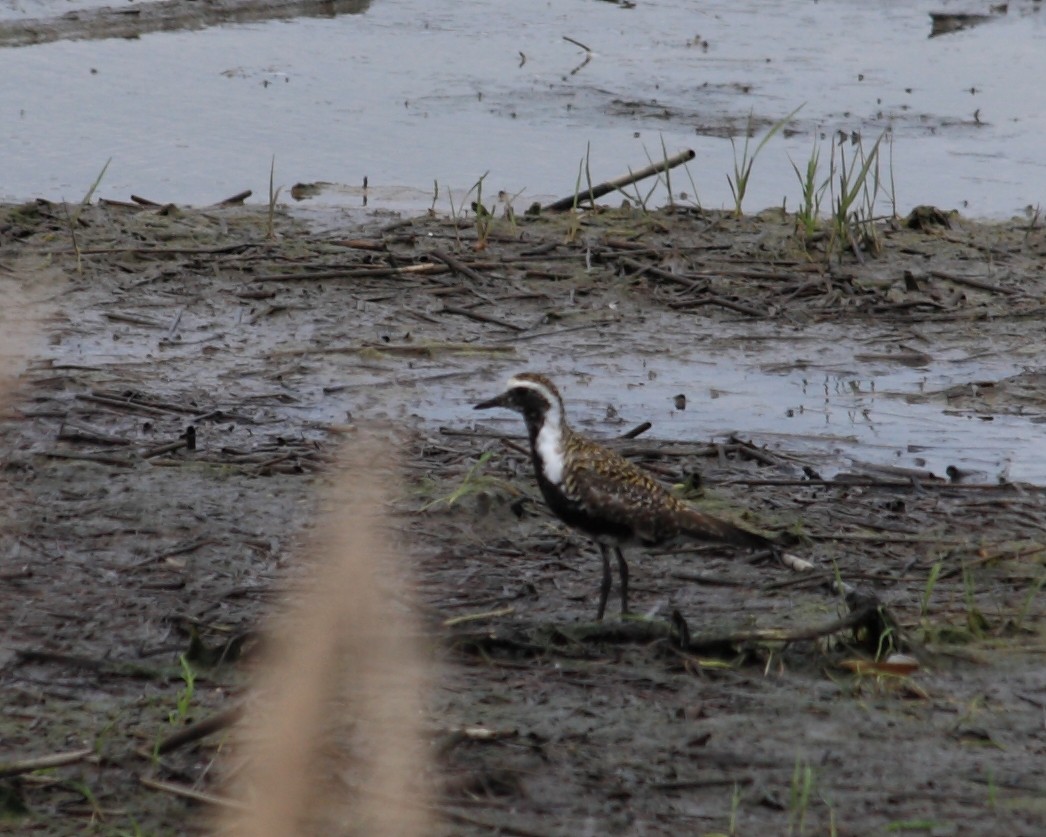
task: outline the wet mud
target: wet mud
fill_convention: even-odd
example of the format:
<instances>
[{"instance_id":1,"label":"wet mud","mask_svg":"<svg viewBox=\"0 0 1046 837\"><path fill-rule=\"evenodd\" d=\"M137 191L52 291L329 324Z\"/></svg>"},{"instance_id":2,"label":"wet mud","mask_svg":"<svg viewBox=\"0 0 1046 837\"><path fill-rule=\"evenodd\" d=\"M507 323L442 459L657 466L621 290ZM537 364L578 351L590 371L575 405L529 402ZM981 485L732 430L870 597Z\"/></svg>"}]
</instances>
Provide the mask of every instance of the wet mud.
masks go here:
<instances>
[{"instance_id":1,"label":"wet mud","mask_svg":"<svg viewBox=\"0 0 1046 837\"><path fill-rule=\"evenodd\" d=\"M331 17L342 14L360 14L368 8L371 0L271 0L261 3L250 0L220 0L208 3L203 7L180 0L159 0L159 2L141 3L130 9L106 6L74 10L61 16L0 21L0 47L20 47L51 42L116 38L138 38L153 32L192 31L219 25L315 17Z\"/></svg>"},{"instance_id":2,"label":"wet mud","mask_svg":"<svg viewBox=\"0 0 1046 837\"><path fill-rule=\"evenodd\" d=\"M23 834L203 833L204 815L236 761L225 734L244 691L257 631L276 596L294 588L306 567L296 550L312 522L339 449L360 425L390 427L407 452L389 524L409 554L436 673L425 719L440 785L432 810L444 834L1038 834L1046 823L1045 482L839 462L797 444L662 434L652 405L653 429L623 438L642 418L643 391L612 384L598 416L576 375L563 381L577 424L682 489L701 507L792 538L814 570L795 574L765 558L712 547L631 554L634 620L593 625L600 564L592 545L553 520L539 499L519 423L472 413L472 403L497 391L505 374L553 357L564 377L583 355L587 375L639 377L634 356L670 358L698 333L702 352L734 351L743 335L785 326L799 339L827 323L854 333L896 334L868 349L872 361L914 365L984 345L1021 357L1027 368L920 395L926 404L986 423L1005 415L1035 428L1046 414L1040 379L1046 231L1027 222L980 225L955 216L917 230L899 218L878 223L874 246L803 240L780 211L745 218L694 209L479 218L373 216L353 225L229 206L202 209L38 203L0 207L0 271L7 321L30 325L11 354L20 365L0 423L0 581L2 592L0 805L6 827ZM212 734L180 741L189 725L218 717ZM694 388L686 410L699 412L703 396ZM804 344L807 358L833 347Z\"/></svg>"}]
</instances>

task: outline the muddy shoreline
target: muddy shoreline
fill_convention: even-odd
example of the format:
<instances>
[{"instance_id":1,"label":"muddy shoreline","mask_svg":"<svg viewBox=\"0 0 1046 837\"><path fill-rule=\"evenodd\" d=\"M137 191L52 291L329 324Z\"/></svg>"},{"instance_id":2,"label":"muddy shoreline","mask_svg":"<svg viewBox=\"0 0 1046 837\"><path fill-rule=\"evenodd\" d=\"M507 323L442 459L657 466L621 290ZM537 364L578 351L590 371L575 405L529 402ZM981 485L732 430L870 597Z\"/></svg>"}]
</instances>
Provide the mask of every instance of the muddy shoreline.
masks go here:
<instances>
[{"instance_id":1,"label":"muddy shoreline","mask_svg":"<svg viewBox=\"0 0 1046 837\"><path fill-rule=\"evenodd\" d=\"M141 3L129 9L109 7L77 10L58 17L38 19L0 21L0 47L21 47L51 42L119 38L136 38L155 32L192 31L219 25L314 17L331 17L341 14L359 14L370 5L370 0L271 0L262 4L252 0L217 0L203 6L183 0L161 0L157 2Z\"/></svg>"},{"instance_id":2,"label":"muddy shoreline","mask_svg":"<svg viewBox=\"0 0 1046 837\"><path fill-rule=\"evenodd\" d=\"M764 529L795 534L816 571L803 577L717 549L633 556L635 608L659 624L678 610L695 636L729 636L720 648L681 649L658 637L590 632L599 570L591 545L552 521L538 497L518 426L474 418L461 391L496 389L504 372L525 367L530 345L567 346L580 335L642 334L650 351L671 354L679 335L657 330L659 312L687 318L709 339L767 322L895 325L920 341L881 347L884 354L943 351L984 338L1025 353L1027 372L957 393L926 394L943 408L1043 421L1041 323L1046 310L1046 231L1028 222L981 225L956 216L914 230L900 218L878 224L878 252L800 240L794 218L775 211L739 219L717 212L617 210L536 218L373 218L349 230L237 206L193 209L38 203L0 207L0 282L37 333L15 353L25 359L0 427L4 628L0 656L5 760L80 752L68 765L0 777L5 815L21 834L202 833L204 807L169 788L221 794L227 755L220 734L157 755L154 746L187 725L229 709L243 696L255 632L278 593L294 587L305 568L297 553L342 444L358 423L390 426L405 449L402 486L389 522L410 556L439 675L427 705L442 790L434 807L443 834L832 833L1034 834L1046 823L1044 520L1044 486L867 468L821 479L822 461L752 440L662 440L656 430L616 445L670 483L702 482L694 501ZM917 667L904 673L852 668L873 656L846 630L792 643L757 638L755 631L795 631L830 623L847 610L829 588L837 573L887 607ZM583 428L607 440L628 430L609 416ZM186 707L182 654L196 672L195 689ZM448 618L494 614L448 627Z\"/></svg>"}]
</instances>

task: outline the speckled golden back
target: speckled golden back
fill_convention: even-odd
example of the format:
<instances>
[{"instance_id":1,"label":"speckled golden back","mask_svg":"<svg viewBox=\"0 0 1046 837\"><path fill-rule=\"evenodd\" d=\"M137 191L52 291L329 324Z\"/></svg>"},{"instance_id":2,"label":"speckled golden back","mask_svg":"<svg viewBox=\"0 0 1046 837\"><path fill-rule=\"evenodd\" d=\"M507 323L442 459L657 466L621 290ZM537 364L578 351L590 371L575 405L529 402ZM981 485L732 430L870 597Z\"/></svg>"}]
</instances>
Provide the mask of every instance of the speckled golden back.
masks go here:
<instances>
[{"instance_id":1,"label":"speckled golden back","mask_svg":"<svg viewBox=\"0 0 1046 837\"><path fill-rule=\"evenodd\" d=\"M628 526L636 539L648 543L660 543L680 537L714 540L753 546L764 546L768 543L760 536L700 512L679 499L649 474L614 451L590 441L566 427L564 443L567 464L562 489L569 499L591 510L598 510L598 515Z\"/></svg>"}]
</instances>

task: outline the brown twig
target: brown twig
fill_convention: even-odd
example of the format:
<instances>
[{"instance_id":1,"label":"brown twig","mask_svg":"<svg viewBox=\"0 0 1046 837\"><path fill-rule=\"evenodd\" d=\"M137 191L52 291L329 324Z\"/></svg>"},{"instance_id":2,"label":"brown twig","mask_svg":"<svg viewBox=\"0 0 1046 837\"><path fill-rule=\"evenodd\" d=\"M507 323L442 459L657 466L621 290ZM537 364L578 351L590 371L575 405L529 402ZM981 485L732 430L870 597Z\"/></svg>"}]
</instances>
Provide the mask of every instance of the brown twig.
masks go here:
<instances>
[{"instance_id":1,"label":"brown twig","mask_svg":"<svg viewBox=\"0 0 1046 837\"><path fill-rule=\"evenodd\" d=\"M194 415L199 412L199 408L179 403L162 401L158 399L150 399L134 394L127 396L102 390L94 390L88 395L83 394L76 396L82 400L93 401L97 403L108 403L126 407L133 406L148 411L163 413L172 413L182 415Z\"/></svg>"},{"instance_id":2,"label":"brown twig","mask_svg":"<svg viewBox=\"0 0 1046 837\"><path fill-rule=\"evenodd\" d=\"M235 206L241 206L252 194L252 190L247 189L235 194L224 199L214 205L220 207Z\"/></svg>"},{"instance_id":3,"label":"brown twig","mask_svg":"<svg viewBox=\"0 0 1046 837\"><path fill-rule=\"evenodd\" d=\"M254 277L254 281L260 282L279 281L310 281L332 279L371 278L378 277L409 276L417 275L424 276L434 276L449 272L449 268L444 265L430 262L398 266L353 268L318 270L293 273L266 274Z\"/></svg>"},{"instance_id":4,"label":"brown twig","mask_svg":"<svg viewBox=\"0 0 1046 837\"><path fill-rule=\"evenodd\" d=\"M75 423L66 419L61 425L57 436L57 440L94 444L125 446L133 444L132 440L121 437L113 436L87 426Z\"/></svg>"},{"instance_id":5,"label":"brown twig","mask_svg":"<svg viewBox=\"0 0 1046 837\"><path fill-rule=\"evenodd\" d=\"M588 190L560 199L544 207L542 211L555 212L567 211L582 201L593 201L605 195L649 177L669 170L692 160L696 155L693 150L689 149L658 163L654 163L640 170L597 185Z\"/></svg>"},{"instance_id":6,"label":"brown twig","mask_svg":"<svg viewBox=\"0 0 1046 837\"><path fill-rule=\"evenodd\" d=\"M971 277L963 276L938 270L930 270L928 275L957 284L981 290L1008 295L1017 295L1021 292L1015 289L994 285L988 282Z\"/></svg>"},{"instance_id":7,"label":"brown twig","mask_svg":"<svg viewBox=\"0 0 1046 837\"><path fill-rule=\"evenodd\" d=\"M704 292L708 287L707 282L698 282L687 276L674 273L666 269L651 265L646 265L633 258L624 257L617 259L618 263L634 271L636 276L649 274L666 281L696 292Z\"/></svg>"},{"instance_id":8,"label":"brown twig","mask_svg":"<svg viewBox=\"0 0 1046 837\"><path fill-rule=\"evenodd\" d=\"M142 453L143 458L149 459L187 447L187 440L184 438L177 441L169 443L149 449Z\"/></svg>"},{"instance_id":9,"label":"brown twig","mask_svg":"<svg viewBox=\"0 0 1046 837\"><path fill-rule=\"evenodd\" d=\"M103 660L33 649L16 649L15 653L20 662L30 662L51 663L93 671L101 675L150 680L165 680L169 678L164 672L131 663L107 659Z\"/></svg>"},{"instance_id":10,"label":"brown twig","mask_svg":"<svg viewBox=\"0 0 1046 837\"><path fill-rule=\"evenodd\" d=\"M50 458L90 462L94 463L122 467L133 467L137 464L136 461L102 454L80 454L54 450L56 451L43 451L40 455Z\"/></svg>"},{"instance_id":11,"label":"brown twig","mask_svg":"<svg viewBox=\"0 0 1046 837\"><path fill-rule=\"evenodd\" d=\"M429 256L438 260L454 271L478 283L485 283L486 279L473 268L447 253L433 250L429 252Z\"/></svg>"},{"instance_id":12,"label":"brown twig","mask_svg":"<svg viewBox=\"0 0 1046 837\"><path fill-rule=\"evenodd\" d=\"M674 309L685 309L711 305L726 308L752 317L765 317L767 312L734 301L714 294L707 294L696 299L670 303L670 307Z\"/></svg>"},{"instance_id":13,"label":"brown twig","mask_svg":"<svg viewBox=\"0 0 1046 837\"><path fill-rule=\"evenodd\" d=\"M218 806L240 810L247 810L249 806L236 800L206 793L184 785L154 779L144 776L139 776L139 783L148 788L209 805Z\"/></svg>"},{"instance_id":14,"label":"brown twig","mask_svg":"<svg viewBox=\"0 0 1046 837\"><path fill-rule=\"evenodd\" d=\"M8 761L0 762L0 779L44 769L49 769L79 762L93 754L93 748L85 748L77 750Z\"/></svg>"},{"instance_id":15,"label":"brown twig","mask_svg":"<svg viewBox=\"0 0 1046 837\"><path fill-rule=\"evenodd\" d=\"M245 704L241 702L195 723L180 729L160 742L156 747L155 752L160 755L166 754L231 726L237 722L243 715Z\"/></svg>"},{"instance_id":16,"label":"brown twig","mask_svg":"<svg viewBox=\"0 0 1046 837\"><path fill-rule=\"evenodd\" d=\"M590 322L542 332L532 332L497 338L493 342L511 342L538 339L546 337L552 337L576 331L602 327L618 321L616 317L611 319L603 319Z\"/></svg>"},{"instance_id":17,"label":"brown twig","mask_svg":"<svg viewBox=\"0 0 1046 837\"><path fill-rule=\"evenodd\" d=\"M465 317L480 322L498 326L512 331L521 332L524 328L509 322L468 309L446 306L435 313L442 314L450 314Z\"/></svg>"},{"instance_id":18,"label":"brown twig","mask_svg":"<svg viewBox=\"0 0 1046 837\"><path fill-rule=\"evenodd\" d=\"M620 439L627 440L632 440L651 429L653 425L648 421L644 421L625 433L621 435Z\"/></svg>"}]
</instances>

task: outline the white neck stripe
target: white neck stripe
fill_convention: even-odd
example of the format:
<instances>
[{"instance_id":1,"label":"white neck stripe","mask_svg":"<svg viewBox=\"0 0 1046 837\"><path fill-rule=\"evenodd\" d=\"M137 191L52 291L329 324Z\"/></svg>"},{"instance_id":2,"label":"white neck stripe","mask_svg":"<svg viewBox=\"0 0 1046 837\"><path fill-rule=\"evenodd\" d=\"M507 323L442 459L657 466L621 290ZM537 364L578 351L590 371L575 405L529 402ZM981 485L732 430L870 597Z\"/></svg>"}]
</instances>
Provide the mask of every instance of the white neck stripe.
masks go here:
<instances>
[{"instance_id":1,"label":"white neck stripe","mask_svg":"<svg viewBox=\"0 0 1046 837\"><path fill-rule=\"evenodd\" d=\"M539 394L548 402L549 406L533 443L543 474L548 481L557 485L563 483L565 460L563 448L563 410L561 401L556 391L542 382L514 376L507 383L507 389L520 388L529 389Z\"/></svg>"},{"instance_id":2,"label":"white neck stripe","mask_svg":"<svg viewBox=\"0 0 1046 837\"><path fill-rule=\"evenodd\" d=\"M562 442L562 414L558 399L553 399L551 406L534 441L535 448L538 454L545 477L552 483L558 485L562 483L564 472L565 461Z\"/></svg>"}]
</instances>

